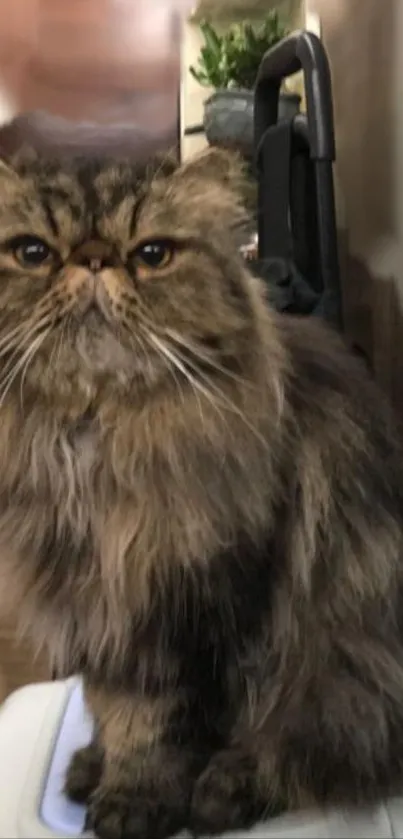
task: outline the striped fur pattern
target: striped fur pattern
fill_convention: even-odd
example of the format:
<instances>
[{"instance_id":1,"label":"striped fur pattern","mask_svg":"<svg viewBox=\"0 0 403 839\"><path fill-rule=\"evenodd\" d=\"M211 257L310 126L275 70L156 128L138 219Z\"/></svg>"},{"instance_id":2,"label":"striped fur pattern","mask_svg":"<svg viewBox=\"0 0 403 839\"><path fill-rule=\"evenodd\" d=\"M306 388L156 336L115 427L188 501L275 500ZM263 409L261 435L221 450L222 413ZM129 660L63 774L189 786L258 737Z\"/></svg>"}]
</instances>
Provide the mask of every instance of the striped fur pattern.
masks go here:
<instances>
[{"instance_id":1,"label":"striped fur pattern","mask_svg":"<svg viewBox=\"0 0 403 839\"><path fill-rule=\"evenodd\" d=\"M401 789L403 778L403 653L402 634L403 458L395 424L383 397L342 343L315 321L282 318L269 310L262 285L249 274L234 244L241 215L236 168L226 155L215 151L180 166L162 159L141 168L126 162L52 161L24 155L0 168L0 596L2 610L18 606L22 630L46 650L59 674L80 672L98 729L92 745L74 757L66 782L70 797L87 803L89 822L101 839L163 839L186 826L198 834L245 828L264 816L317 803L370 801ZM40 237L50 254L33 265L21 261L21 244L29 236ZM168 255L157 265L143 265L138 254L156 243Z\"/></svg>"}]
</instances>

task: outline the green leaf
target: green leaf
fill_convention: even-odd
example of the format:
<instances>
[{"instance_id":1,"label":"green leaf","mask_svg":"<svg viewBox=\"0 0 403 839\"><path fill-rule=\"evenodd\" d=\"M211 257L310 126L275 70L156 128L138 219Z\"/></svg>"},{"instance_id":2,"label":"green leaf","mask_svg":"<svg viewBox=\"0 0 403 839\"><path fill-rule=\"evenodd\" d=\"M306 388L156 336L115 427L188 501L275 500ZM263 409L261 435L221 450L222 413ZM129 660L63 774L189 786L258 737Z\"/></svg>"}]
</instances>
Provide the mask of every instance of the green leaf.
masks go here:
<instances>
[{"instance_id":1,"label":"green leaf","mask_svg":"<svg viewBox=\"0 0 403 839\"><path fill-rule=\"evenodd\" d=\"M219 36L213 27L209 22L205 21L201 25L200 27L205 40L206 48L214 55L219 56L221 51L222 38Z\"/></svg>"},{"instance_id":2,"label":"green leaf","mask_svg":"<svg viewBox=\"0 0 403 839\"><path fill-rule=\"evenodd\" d=\"M244 31L245 44L248 49L254 54L259 46L259 42L253 28L250 24L245 24Z\"/></svg>"},{"instance_id":3,"label":"green leaf","mask_svg":"<svg viewBox=\"0 0 403 839\"><path fill-rule=\"evenodd\" d=\"M202 85L216 87L240 87L249 89L254 86L258 70L263 57L269 48L279 41L287 34L287 30L280 17L277 10L271 10L262 24L255 26L248 22L232 24L223 35L219 35L209 21L204 21L199 25L204 39L204 44L201 48L197 66L191 69L192 76Z\"/></svg>"},{"instance_id":4,"label":"green leaf","mask_svg":"<svg viewBox=\"0 0 403 839\"><path fill-rule=\"evenodd\" d=\"M192 65L190 68L189 66L189 71L194 79L201 85L204 86L209 86L210 84L209 78L208 78L207 74L200 70L200 71L196 70Z\"/></svg>"}]
</instances>

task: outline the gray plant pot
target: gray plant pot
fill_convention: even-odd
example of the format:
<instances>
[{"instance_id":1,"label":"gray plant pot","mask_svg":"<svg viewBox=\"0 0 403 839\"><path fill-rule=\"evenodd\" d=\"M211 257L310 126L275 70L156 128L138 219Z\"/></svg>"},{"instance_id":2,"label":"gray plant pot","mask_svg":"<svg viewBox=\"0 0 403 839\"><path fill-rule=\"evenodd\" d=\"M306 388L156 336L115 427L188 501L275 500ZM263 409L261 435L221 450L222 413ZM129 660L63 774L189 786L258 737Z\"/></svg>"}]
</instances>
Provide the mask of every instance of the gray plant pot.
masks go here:
<instances>
[{"instance_id":1,"label":"gray plant pot","mask_svg":"<svg viewBox=\"0 0 403 839\"><path fill-rule=\"evenodd\" d=\"M204 128L209 144L234 149L249 157L253 154L254 98L253 90L216 90L204 103ZM299 112L301 98L298 94L290 93L281 93L279 101L279 119L290 118Z\"/></svg>"}]
</instances>

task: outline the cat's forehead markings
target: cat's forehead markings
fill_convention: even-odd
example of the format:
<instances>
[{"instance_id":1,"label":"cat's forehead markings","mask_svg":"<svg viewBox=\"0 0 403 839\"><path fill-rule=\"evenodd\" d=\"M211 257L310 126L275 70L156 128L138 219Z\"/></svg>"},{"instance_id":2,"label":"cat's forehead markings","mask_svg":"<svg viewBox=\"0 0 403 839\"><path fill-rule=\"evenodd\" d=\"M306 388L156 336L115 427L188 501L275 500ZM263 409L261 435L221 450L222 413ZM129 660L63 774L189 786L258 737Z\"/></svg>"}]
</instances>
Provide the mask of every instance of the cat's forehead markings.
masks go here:
<instances>
[{"instance_id":1,"label":"cat's forehead markings","mask_svg":"<svg viewBox=\"0 0 403 839\"><path fill-rule=\"evenodd\" d=\"M50 235L55 241L57 245L69 246L74 243L82 237L84 230L82 215L78 208L65 199L56 201L50 196L41 200L41 214Z\"/></svg>"},{"instance_id":2,"label":"cat's forehead markings","mask_svg":"<svg viewBox=\"0 0 403 839\"><path fill-rule=\"evenodd\" d=\"M109 240L118 241L124 244L132 237L132 221L136 214L136 207L137 203L133 197L128 196L111 210L105 209L98 219L97 230L100 236Z\"/></svg>"},{"instance_id":3,"label":"cat's forehead markings","mask_svg":"<svg viewBox=\"0 0 403 839\"><path fill-rule=\"evenodd\" d=\"M36 195L41 211L49 231L59 244L67 246L81 237L86 216L85 197L82 189L76 178L62 171L57 171L56 173L46 174L38 179L35 184Z\"/></svg>"},{"instance_id":4,"label":"cat's forehead markings","mask_svg":"<svg viewBox=\"0 0 403 839\"><path fill-rule=\"evenodd\" d=\"M108 168L100 172L95 180L95 186L99 202L97 217L97 230L102 237L125 244L132 236L133 219L135 219L139 202L142 198L143 192L142 182L138 179L130 166L121 166L116 168Z\"/></svg>"},{"instance_id":5,"label":"cat's forehead markings","mask_svg":"<svg viewBox=\"0 0 403 839\"><path fill-rule=\"evenodd\" d=\"M128 167L110 167L103 170L96 176L94 184L99 200L102 204L117 204L128 195L136 191L136 179L134 178L132 170Z\"/></svg>"}]
</instances>

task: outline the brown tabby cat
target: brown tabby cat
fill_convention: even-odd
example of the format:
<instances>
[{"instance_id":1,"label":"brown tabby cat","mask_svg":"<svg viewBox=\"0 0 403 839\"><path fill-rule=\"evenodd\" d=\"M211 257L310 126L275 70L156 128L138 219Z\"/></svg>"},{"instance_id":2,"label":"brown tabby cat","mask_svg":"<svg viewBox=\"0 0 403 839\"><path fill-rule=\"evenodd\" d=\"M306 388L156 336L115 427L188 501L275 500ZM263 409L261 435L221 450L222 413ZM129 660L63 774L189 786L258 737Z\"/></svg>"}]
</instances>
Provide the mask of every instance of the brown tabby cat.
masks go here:
<instances>
[{"instance_id":1,"label":"brown tabby cat","mask_svg":"<svg viewBox=\"0 0 403 839\"><path fill-rule=\"evenodd\" d=\"M232 175L225 156L217 154L177 167L170 163L140 168L128 164L20 159L0 169L0 550L4 599L20 606L23 624L32 632L36 645L47 645L58 669L83 673L87 700L98 724L95 742L73 758L66 785L72 798L87 803L90 824L105 839L161 839L186 826L195 833L244 828L265 815L318 802L362 802L395 792L403 783L403 459L385 402L358 362L318 322L280 317L269 310L260 282L250 276L233 242L240 209L230 186Z\"/></svg>"}]
</instances>

